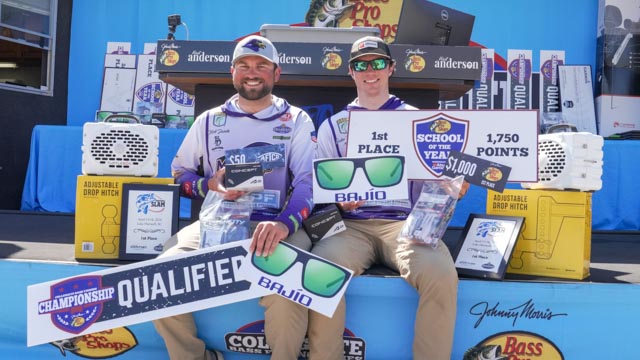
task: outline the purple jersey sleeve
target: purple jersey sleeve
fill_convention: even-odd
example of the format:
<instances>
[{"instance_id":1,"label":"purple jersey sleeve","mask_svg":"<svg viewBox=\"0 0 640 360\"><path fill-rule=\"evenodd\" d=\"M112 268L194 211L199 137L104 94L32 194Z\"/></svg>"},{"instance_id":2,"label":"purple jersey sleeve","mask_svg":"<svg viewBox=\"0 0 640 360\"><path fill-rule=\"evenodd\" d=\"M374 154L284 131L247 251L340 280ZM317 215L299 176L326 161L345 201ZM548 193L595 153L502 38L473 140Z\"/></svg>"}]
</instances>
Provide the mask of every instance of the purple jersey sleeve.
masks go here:
<instances>
[{"instance_id":1,"label":"purple jersey sleeve","mask_svg":"<svg viewBox=\"0 0 640 360\"><path fill-rule=\"evenodd\" d=\"M285 224L288 227L290 236L301 227L302 221L308 217L310 211L313 206L312 189L312 162L315 150L315 142L311 140L315 135L315 130L312 120L306 112L300 111L296 119L295 132L294 132L289 153L289 160L288 165L291 178L292 191L282 211L275 219Z\"/></svg>"}]
</instances>

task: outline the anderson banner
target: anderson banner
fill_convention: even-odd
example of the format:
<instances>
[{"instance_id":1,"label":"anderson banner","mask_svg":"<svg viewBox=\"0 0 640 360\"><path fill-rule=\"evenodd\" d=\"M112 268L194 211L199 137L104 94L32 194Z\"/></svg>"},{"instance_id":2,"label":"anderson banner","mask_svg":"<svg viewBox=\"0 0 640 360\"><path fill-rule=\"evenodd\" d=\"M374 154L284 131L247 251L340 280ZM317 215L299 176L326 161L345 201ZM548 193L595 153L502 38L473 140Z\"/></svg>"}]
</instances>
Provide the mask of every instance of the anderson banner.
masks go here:
<instances>
[{"instance_id":1,"label":"anderson banner","mask_svg":"<svg viewBox=\"0 0 640 360\"><path fill-rule=\"evenodd\" d=\"M351 111L348 132L347 156L351 158L360 157L400 155L405 156L407 175L408 179L437 179L442 177L446 166L449 152L453 150L507 166L511 168L508 182L537 182L538 164L537 154L538 110L495 110L479 111L457 110L446 111L430 110L408 111L379 111Z\"/></svg>"}]
</instances>

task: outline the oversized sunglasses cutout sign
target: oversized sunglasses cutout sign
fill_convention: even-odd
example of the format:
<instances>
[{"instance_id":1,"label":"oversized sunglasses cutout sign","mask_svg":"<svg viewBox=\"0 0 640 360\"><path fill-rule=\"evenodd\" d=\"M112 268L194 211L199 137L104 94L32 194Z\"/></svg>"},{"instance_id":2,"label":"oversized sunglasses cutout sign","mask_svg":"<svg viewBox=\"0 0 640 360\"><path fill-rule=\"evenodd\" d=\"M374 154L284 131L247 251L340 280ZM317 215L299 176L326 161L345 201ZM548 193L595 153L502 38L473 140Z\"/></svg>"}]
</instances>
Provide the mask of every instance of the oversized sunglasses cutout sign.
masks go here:
<instances>
[{"instance_id":1,"label":"oversized sunglasses cutout sign","mask_svg":"<svg viewBox=\"0 0 640 360\"><path fill-rule=\"evenodd\" d=\"M313 199L315 204L353 201L369 201L402 200L408 198L408 184L405 169L405 156L384 156L357 158L344 158L316 159L313 163Z\"/></svg>"},{"instance_id":2,"label":"oversized sunglasses cutout sign","mask_svg":"<svg viewBox=\"0 0 640 360\"><path fill-rule=\"evenodd\" d=\"M258 288L262 290L264 295L277 294L328 317L332 316L353 275L352 271L284 242L280 242L273 253L268 256L251 255L251 261L243 264L240 272Z\"/></svg>"}]
</instances>

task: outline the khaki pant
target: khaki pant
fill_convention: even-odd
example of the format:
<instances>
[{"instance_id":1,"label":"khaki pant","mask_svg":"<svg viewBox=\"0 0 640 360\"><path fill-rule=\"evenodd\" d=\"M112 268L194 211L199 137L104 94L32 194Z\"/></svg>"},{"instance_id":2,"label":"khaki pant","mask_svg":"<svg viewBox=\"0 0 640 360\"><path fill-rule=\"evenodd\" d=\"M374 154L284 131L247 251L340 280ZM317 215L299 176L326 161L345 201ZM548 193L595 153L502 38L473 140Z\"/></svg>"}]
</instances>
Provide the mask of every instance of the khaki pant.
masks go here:
<instances>
[{"instance_id":1,"label":"khaki pant","mask_svg":"<svg viewBox=\"0 0 640 360\"><path fill-rule=\"evenodd\" d=\"M206 344L198 337L197 330L192 314L188 313L152 321L155 327L164 340L171 360L212 360L206 349ZM278 295L271 295L262 299L261 304L266 307L265 314L265 332L270 346L269 338L278 339L279 333L274 330L271 317L276 316L281 317L281 308L293 309L291 314L284 313L287 319L295 317L296 312L304 317L304 327L290 337L287 343L287 349L278 347L274 342L274 352L273 359L280 359L276 355L276 349L281 352L289 353L295 350L299 353L306 331L306 317L307 309L301 306L289 306L290 301ZM165 251L159 257L174 255L198 249L200 240L200 222L196 221L182 229L165 243ZM312 242L303 230L299 230L284 241L308 251ZM258 223L252 222L252 231ZM281 323L278 318L276 322Z\"/></svg>"},{"instance_id":2,"label":"khaki pant","mask_svg":"<svg viewBox=\"0 0 640 360\"><path fill-rule=\"evenodd\" d=\"M314 244L312 252L317 255L353 270L355 276L360 275L374 263L382 264L396 271L413 287L418 291L419 300L414 331L413 352L413 359L450 360L452 347L456 312L458 277L452 258L445 244L441 241L436 249L427 246L415 244L398 243L396 239L404 223L403 221L377 220L345 220L347 230ZM311 360L330 359L343 359L343 334L345 326L346 305L343 297L331 319L313 311L308 311L308 332ZM281 313L272 317L278 320L270 323L273 327L267 337L270 346L280 348L290 348L292 352L272 359L296 359L293 352L298 345L300 333L304 331L299 325L304 322L304 315L297 311L293 302L280 304L278 309ZM374 317L380 314L370 314ZM269 303L264 299L263 304ZM271 310L276 311L274 306Z\"/></svg>"}]
</instances>

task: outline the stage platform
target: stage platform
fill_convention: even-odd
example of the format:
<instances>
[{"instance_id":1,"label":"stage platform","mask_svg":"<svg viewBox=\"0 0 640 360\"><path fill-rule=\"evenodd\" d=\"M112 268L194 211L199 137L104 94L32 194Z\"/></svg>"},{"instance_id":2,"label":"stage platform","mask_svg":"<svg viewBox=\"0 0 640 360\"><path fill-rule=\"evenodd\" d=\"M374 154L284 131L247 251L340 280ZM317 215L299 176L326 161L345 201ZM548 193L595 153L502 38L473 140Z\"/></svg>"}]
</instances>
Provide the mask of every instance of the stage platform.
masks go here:
<instances>
[{"instance_id":1,"label":"stage platform","mask_svg":"<svg viewBox=\"0 0 640 360\"><path fill-rule=\"evenodd\" d=\"M74 254L73 242L74 236L74 214L68 213L54 213L11 211L0 211L0 259L13 259L77 263ZM594 231L592 235L591 275L582 282L610 283L631 283L640 284L640 231ZM446 233L444 239L450 249L455 245L459 238L462 229L458 227L451 227ZM129 262L96 260L95 262L84 260L83 264L105 265L110 266L128 263ZM369 274L392 275L383 269L373 269ZM557 279L534 277L526 277L527 280L546 280L553 281ZM507 274L507 279L520 280L525 277ZM183 218L179 221L181 227L189 223L189 220Z\"/></svg>"},{"instance_id":2,"label":"stage platform","mask_svg":"<svg viewBox=\"0 0 640 360\"><path fill-rule=\"evenodd\" d=\"M583 281L507 275L504 281L490 281L461 278L459 286L458 314L452 359L463 359L466 352L500 343L503 354L517 355L521 358L559 359L634 358L636 353L634 345L636 324L640 321L640 310L637 304L640 293L640 231L595 231L592 236L591 275ZM36 359L80 356L84 358L115 357L119 359L168 359L163 343L150 322L132 325L92 337L86 336L76 339L75 350L62 343L26 347L26 286L93 272L126 263L101 261L79 263L73 257L74 215L67 213L0 211L0 263L5 293L11 295L0 309L0 345L8 358ZM382 268L373 268L367 275L354 279L347 290L348 315L345 333L345 348L351 359L411 359L411 343L417 298L415 291L396 275ZM256 299L196 312L196 320L208 345L224 351L226 359L269 359L265 354L262 309ZM461 232L461 228L449 228L444 239L449 247L454 246ZM189 221L182 219L180 225L185 226Z\"/></svg>"}]
</instances>

